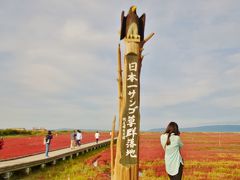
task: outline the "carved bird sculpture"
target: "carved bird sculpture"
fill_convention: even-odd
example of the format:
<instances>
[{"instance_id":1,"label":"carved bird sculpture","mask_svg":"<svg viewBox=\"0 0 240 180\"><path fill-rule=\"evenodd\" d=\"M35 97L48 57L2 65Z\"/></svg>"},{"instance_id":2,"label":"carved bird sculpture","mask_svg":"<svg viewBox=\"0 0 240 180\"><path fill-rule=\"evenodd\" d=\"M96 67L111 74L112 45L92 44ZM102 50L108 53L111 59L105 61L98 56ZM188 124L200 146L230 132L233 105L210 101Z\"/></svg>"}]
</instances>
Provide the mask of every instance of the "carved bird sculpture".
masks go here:
<instances>
[{"instance_id":1,"label":"carved bird sculpture","mask_svg":"<svg viewBox=\"0 0 240 180\"><path fill-rule=\"evenodd\" d=\"M125 37L128 39L139 39L142 41L144 38L145 17L145 13L139 18L136 12L136 6L131 6L133 7L130 7L129 11L126 17L124 15L124 11L122 11L121 20L121 25L120 40L124 39Z\"/></svg>"}]
</instances>

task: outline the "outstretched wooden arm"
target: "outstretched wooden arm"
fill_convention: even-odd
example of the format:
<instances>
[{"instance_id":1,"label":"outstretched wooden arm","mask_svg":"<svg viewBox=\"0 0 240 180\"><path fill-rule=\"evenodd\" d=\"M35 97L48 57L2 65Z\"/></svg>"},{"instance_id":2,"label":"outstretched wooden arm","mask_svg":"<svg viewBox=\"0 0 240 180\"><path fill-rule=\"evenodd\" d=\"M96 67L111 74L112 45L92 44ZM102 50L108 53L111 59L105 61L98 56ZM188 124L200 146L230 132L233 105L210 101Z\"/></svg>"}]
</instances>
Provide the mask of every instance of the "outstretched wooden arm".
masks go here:
<instances>
[{"instance_id":1,"label":"outstretched wooden arm","mask_svg":"<svg viewBox=\"0 0 240 180\"><path fill-rule=\"evenodd\" d=\"M147 41L151 39L155 33L151 33L151 34L147 36L148 37L144 39L143 44L144 45Z\"/></svg>"}]
</instances>

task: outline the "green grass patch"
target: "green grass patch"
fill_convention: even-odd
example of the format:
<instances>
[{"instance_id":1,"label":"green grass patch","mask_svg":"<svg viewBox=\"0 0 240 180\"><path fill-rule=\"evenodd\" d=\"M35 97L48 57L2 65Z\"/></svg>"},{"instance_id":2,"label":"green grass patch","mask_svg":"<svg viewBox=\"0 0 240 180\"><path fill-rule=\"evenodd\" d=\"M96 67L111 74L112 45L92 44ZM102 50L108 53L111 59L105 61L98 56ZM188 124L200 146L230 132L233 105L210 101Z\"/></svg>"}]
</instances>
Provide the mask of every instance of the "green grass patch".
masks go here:
<instances>
[{"instance_id":1,"label":"green grass patch","mask_svg":"<svg viewBox=\"0 0 240 180\"><path fill-rule=\"evenodd\" d=\"M99 174L105 173L107 169L110 173L110 171L109 167L102 166L96 167L87 164L86 161L93 156L98 154L110 147L104 147L99 149L98 149L72 159L58 161L56 165L49 165L45 167L45 168L41 170L40 168L32 171L29 175L23 176L13 177L13 179L30 180L84 180L95 179L95 177Z\"/></svg>"}]
</instances>

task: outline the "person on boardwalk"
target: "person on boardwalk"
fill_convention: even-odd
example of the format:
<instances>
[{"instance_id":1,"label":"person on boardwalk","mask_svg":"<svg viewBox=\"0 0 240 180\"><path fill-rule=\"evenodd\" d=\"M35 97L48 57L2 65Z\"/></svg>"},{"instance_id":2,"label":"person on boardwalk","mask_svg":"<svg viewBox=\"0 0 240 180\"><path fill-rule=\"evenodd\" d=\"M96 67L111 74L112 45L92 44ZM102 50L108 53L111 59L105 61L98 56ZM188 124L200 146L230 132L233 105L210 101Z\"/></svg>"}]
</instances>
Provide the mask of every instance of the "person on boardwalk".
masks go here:
<instances>
[{"instance_id":1,"label":"person on boardwalk","mask_svg":"<svg viewBox=\"0 0 240 180\"><path fill-rule=\"evenodd\" d=\"M96 143L98 144L99 139L100 135L101 134L97 131L96 130L95 137Z\"/></svg>"},{"instance_id":2,"label":"person on boardwalk","mask_svg":"<svg viewBox=\"0 0 240 180\"><path fill-rule=\"evenodd\" d=\"M0 139L0 151L2 149L4 144L4 140L2 136Z\"/></svg>"},{"instance_id":3,"label":"person on boardwalk","mask_svg":"<svg viewBox=\"0 0 240 180\"><path fill-rule=\"evenodd\" d=\"M182 179L183 167L183 160L180 152L180 148L184 145L183 144L180 138L180 131L179 131L177 123L174 122L170 122L167 127L165 133L162 134L160 139L161 143L162 146L165 152L165 167L169 177L172 180L180 180Z\"/></svg>"},{"instance_id":4,"label":"person on boardwalk","mask_svg":"<svg viewBox=\"0 0 240 180\"><path fill-rule=\"evenodd\" d=\"M81 143L83 137L82 134L80 130L77 130L76 139L76 143L78 147L79 145L80 147Z\"/></svg>"},{"instance_id":5,"label":"person on boardwalk","mask_svg":"<svg viewBox=\"0 0 240 180\"><path fill-rule=\"evenodd\" d=\"M45 155L46 157L50 157L48 155L50 147L51 141L53 137L51 131L48 131L48 133L45 138L45 147L46 145Z\"/></svg>"},{"instance_id":6,"label":"person on boardwalk","mask_svg":"<svg viewBox=\"0 0 240 180\"><path fill-rule=\"evenodd\" d=\"M70 148L73 149L75 148L76 144L76 130L74 130L71 134L71 141Z\"/></svg>"}]
</instances>

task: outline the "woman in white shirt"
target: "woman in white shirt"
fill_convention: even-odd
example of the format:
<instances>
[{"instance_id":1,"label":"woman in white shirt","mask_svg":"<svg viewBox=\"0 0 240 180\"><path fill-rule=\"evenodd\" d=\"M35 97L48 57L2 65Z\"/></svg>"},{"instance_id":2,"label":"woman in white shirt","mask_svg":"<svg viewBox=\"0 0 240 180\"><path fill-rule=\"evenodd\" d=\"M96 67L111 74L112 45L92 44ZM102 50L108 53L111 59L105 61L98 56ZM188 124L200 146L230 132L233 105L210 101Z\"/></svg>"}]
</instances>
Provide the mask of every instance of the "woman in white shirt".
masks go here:
<instances>
[{"instance_id":1,"label":"woman in white shirt","mask_svg":"<svg viewBox=\"0 0 240 180\"><path fill-rule=\"evenodd\" d=\"M183 144L180 138L180 131L179 131L177 123L173 122L170 122L164 134L161 135L161 144L165 152L165 164L166 170L171 180L181 180L182 176L183 168L183 160L180 153L180 149L183 145Z\"/></svg>"},{"instance_id":2,"label":"woman in white shirt","mask_svg":"<svg viewBox=\"0 0 240 180\"><path fill-rule=\"evenodd\" d=\"M98 143L100 135L101 134L97 131L95 134L95 138L97 144Z\"/></svg>"},{"instance_id":3,"label":"woman in white shirt","mask_svg":"<svg viewBox=\"0 0 240 180\"><path fill-rule=\"evenodd\" d=\"M76 142L77 146L80 146L81 145L81 141L83 137L82 138L82 134L80 130L77 130L76 138Z\"/></svg>"}]
</instances>

